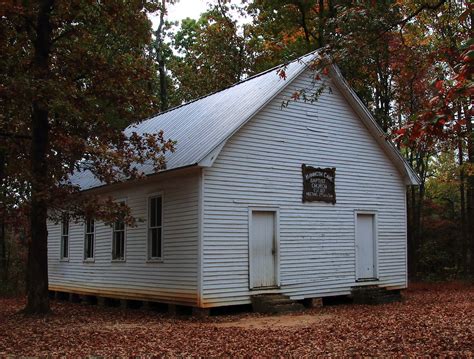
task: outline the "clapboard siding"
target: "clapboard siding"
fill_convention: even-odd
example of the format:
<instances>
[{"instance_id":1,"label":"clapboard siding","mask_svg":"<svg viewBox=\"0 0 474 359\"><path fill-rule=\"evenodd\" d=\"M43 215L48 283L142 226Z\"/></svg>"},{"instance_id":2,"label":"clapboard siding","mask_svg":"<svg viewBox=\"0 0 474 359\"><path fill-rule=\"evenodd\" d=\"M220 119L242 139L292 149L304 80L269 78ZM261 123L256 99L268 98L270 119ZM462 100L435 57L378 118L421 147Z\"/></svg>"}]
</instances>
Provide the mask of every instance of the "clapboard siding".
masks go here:
<instances>
[{"instance_id":1,"label":"clapboard siding","mask_svg":"<svg viewBox=\"0 0 474 359\"><path fill-rule=\"evenodd\" d=\"M49 262L49 281L51 289L125 298L145 299L182 304L197 305L198 290L197 282L199 219L199 171L169 179L147 181L142 184L133 183L110 193L114 198L126 200L136 218L145 220L135 227L126 229L126 262L111 262L112 228L100 222L96 223L96 246L94 263L83 263L84 235L84 226L82 222L70 224L70 258L68 262L60 262L60 226L50 223L48 240ZM147 204L150 194L163 193L163 234L164 238L162 262L147 262Z\"/></svg>"},{"instance_id":2,"label":"clapboard siding","mask_svg":"<svg viewBox=\"0 0 474 359\"><path fill-rule=\"evenodd\" d=\"M229 139L212 166L203 171L203 250L202 278L203 302L208 306L249 303L249 278L248 235L249 207L279 207L280 249L280 291L296 299L349 293L351 287L355 285L355 209L377 211L378 233L378 272L381 285L402 288L406 285L406 234L405 187L402 176L337 89L331 84L331 92L326 91L315 104L291 102L287 108L282 108L281 103L295 91L311 87L310 72L306 71ZM317 167L336 167L336 205L318 202L302 204L302 163Z\"/></svg>"}]
</instances>

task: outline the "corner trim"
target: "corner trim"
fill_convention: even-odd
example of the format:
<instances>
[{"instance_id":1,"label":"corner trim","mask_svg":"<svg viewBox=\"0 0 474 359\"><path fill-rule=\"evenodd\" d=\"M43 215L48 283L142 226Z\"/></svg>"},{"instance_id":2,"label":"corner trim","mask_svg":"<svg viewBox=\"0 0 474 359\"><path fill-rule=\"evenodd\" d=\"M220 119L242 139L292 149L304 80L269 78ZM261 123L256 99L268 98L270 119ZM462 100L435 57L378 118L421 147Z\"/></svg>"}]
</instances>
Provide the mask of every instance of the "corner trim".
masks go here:
<instances>
[{"instance_id":1,"label":"corner trim","mask_svg":"<svg viewBox=\"0 0 474 359\"><path fill-rule=\"evenodd\" d=\"M204 192L205 178L204 169L201 169L199 177L198 186L198 233L197 274L197 306L202 308L203 300L203 251L204 229Z\"/></svg>"}]
</instances>

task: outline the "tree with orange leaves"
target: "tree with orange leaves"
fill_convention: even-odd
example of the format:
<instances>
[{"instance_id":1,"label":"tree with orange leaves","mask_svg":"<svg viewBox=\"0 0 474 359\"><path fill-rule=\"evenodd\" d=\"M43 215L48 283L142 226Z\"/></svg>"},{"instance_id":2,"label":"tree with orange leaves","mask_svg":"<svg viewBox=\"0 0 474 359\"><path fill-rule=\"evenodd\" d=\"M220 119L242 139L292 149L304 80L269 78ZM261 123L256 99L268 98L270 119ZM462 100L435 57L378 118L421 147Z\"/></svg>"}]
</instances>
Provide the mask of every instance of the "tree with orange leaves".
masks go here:
<instances>
[{"instance_id":1,"label":"tree with orange leaves","mask_svg":"<svg viewBox=\"0 0 474 359\"><path fill-rule=\"evenodd\" d=\"M173 149L173 142L165 140L163 133L126 136L123 131L125 127L156 111L157 100L154 95L153 84L157 82L155 67L146 50L151 40L151 24L146 13L160 11L157 1L72 1L40 0L29 2L3 1L0 5L0 100L2 107L0 122L1 181L2 185L1 204L2 218L8 213L8 206L26 206L29 219L29 227L26 312L43 314L49 312L47 258L47 220L54 212L68 211L71 215L84 216L94 215L110 221L120 215L130 220L126 208L114 206L110 200L102 199L102 206L97 205L97 199L90 196L81 196L68 180L73 172L89 171L106 184L122 178L135 178L141 175L136 169L136 164L148 162L159 168L165 166L163 152Z\"/></svg>"}]
</instances>

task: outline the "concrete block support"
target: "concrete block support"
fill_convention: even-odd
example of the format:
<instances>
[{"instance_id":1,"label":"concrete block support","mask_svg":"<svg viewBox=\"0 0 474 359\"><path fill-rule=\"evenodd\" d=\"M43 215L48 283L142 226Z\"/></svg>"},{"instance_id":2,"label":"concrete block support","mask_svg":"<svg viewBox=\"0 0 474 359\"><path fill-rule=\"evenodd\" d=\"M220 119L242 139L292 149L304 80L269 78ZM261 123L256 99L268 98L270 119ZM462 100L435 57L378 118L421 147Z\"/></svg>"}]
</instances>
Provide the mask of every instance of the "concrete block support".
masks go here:
<instances>
[{"instance_id":1,"label":"concrete block support","mask_svg":"<svg viewBox=\"0 0 474 359\"><path fill-rule=\"evenodd\" d=\"M134 309L139 309L144 308L144 306L146 302L141 301L137 300L126 300L126 306L123 308Z\"/></svg>"},{"instance_id":2,"label":"concrete block support","mask_svg":"<svg viewBox=\"0 0 474 359\"><path fill-rule=\"evenodd\" d=\"M69 297L69 301L73 303L79 303L83 300L81 300L81 296L75 293L70 293Z\"/></svg>"},{"instance_id":3,"label":"concrete block support","mask_svg":"<svg viewBox=\"0 0 474 359\"><path fill-rule=\"evenodd\" d=\"M177 305L173 304L168 304L168 313L172 315L176 315L177 313Z\"/></svg>"},{"instance_id":4,"label":"concrete block support","mask_svg":"<svg viewBox=\"0 0 474 359\"><path fill-rule=\"evenodd\" d=\"M323 307L323 299L321 298L308 298L303 300L303 303L306 308L319 308Z\"/></svg>"},{"instance_id":5,"label":"concrete block support","mask_svg":"<svg viewBox=\"0 0 474 359\"><path fill-rule=\"evenodd\" d=\"M192 310L192 315L199 318L205 318L210 316L210 309L208 308L199 308L193 307Z\"/></svg>"},{"instance_id":6,"label":"concrete block support","mask_svg":"<svg viewBox=\"0 0 474 359\"><path fill-rule=\"evenodd\" d=\"M87 304L92 305L96 305L98 302L98 300L96 296L88 295L81 295L80 298L81 298L81 302Z\"/></svg>"},{"instance_id":7,"label":"concrete block support","mask_svg":"<svg viewBox=\"0 0 474 359\"><path fill-rule=\"evenodd\" d=\"M69 300L69 296L70 294L66 292L56 292L56 299L62 301L67 301Z\"/></svg>"},{"instance_id":8,"label":"concrete block support","mask_svg":"<svg viewBox=\"0 0 474 359\"><path fill-rule=\"evenodd\" d=\"M152 311L160 313L167 313L168 311L168 305L164 303L148 301L146 302L144 302L143 309Z\"/></svg>"}]
</instances>

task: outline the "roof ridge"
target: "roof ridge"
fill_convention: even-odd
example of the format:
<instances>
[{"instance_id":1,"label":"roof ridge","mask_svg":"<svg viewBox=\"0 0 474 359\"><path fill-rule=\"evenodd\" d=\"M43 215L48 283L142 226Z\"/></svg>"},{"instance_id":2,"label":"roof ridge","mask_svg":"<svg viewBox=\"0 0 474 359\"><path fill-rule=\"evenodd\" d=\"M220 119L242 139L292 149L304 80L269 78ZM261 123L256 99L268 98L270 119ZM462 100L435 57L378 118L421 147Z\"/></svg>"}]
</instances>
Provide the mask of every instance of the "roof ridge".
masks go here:
<instances>
[{"instance_id":1,"label":"roof ridge","mask_svg":"<svg viewBox=\"0 0 474 359\"><path fill-rule=\"evenodd\" d=\"M251 80L267 74L280 68L287 66L292 63L299 61L304 58L312 54L316 54L320 49L315 50L300 56L293 60L280 64L244 79L226 87L207 94L199 97L188 102L178 105L166 110L150 116L146 118L141 121L126 127L128 128L132 128L145 122L156 118L164 114L171 112L180 108L196 102L203 99L224 91Z\"/></svg>"}]
</instances>

